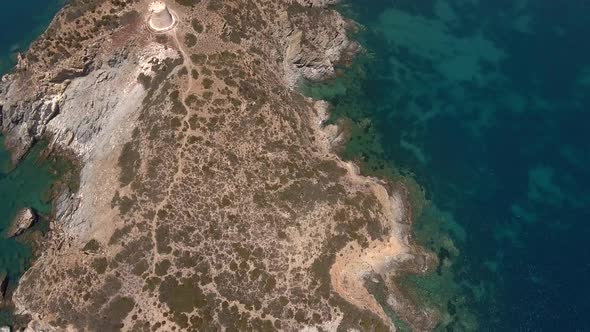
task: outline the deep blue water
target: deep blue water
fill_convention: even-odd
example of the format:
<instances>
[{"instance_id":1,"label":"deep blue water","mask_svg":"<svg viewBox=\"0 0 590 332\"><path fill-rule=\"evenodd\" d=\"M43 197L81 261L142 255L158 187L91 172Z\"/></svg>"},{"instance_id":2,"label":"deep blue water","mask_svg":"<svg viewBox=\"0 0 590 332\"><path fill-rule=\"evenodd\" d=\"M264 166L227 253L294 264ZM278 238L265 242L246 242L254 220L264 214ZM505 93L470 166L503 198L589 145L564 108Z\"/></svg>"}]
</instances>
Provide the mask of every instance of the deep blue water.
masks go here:
<instances>
[{"instance_id":1,"label":"deep blue water","mask_svg":"<svg viewBox=\"0 0 590 332\"><path fill-rule=\"evenodd\" d=\"M334 105L334 117L350 117L356 124L344 157L362 162L367 173L396 174L412 178L422 186L427 199L426 208L416 223L417 237L442 258L444 265L431 275L421 278L407 277L407 283L421 300L447 313L440 329L495 331L590 331L590 189L590 18L590 2L581 0L563 1L541 0L448 0L428 1L406 0L349 0L342 11L365 27L355 35L367 50L351 68L346 68L337 80L311 88L307 93L330 100Z\"/></svg>"}]
</instances>

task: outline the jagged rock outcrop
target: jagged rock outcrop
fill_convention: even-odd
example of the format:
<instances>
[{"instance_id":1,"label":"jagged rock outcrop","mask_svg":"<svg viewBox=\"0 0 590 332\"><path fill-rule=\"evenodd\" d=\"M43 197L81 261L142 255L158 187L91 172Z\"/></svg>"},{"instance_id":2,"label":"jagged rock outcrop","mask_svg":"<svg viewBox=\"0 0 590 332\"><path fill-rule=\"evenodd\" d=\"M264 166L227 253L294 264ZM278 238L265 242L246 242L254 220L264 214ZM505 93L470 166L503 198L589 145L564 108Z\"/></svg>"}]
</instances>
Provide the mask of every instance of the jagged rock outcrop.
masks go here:
<instances>
[{"instance_id":1,"label":"jagged rock outcrop","mask_svg":"<svg viewBox=\"0 0 590 332\"><path fill-rule=\"evenodd\" d=\"M37 220L37 216L35 212L30 208L24 208L19 211L15 217L13 221L6 234L9 237L13 237L17 236L21 234L32 226Z\"/></svg>"},{"instance_id":2,"label":"jagged rock outcrop","mask_svg":"<svg viewBox=\"0 0 590 332\"><path fill-rule=\"evenodd\" d=\"M72 54L66 52L58 61L57 56L52 48L47 46L47 40L55 31L57 23L63 14L63 10L54 21L50 29L45 33L47 39L40 39L33 43L30 50L24 56L20 55L18 65L14 71L3 76L0 82L0 130L5 136L5 145L11 152L13 163L18 162L28 150L33 143L46 135L46 126L60 111L61 95L72 79L86 75L93 69L93 55L99 47L95 44L89 43L83 51ZM48 58L46 54L51 52L54 58Z\"/></svg>"},{"instance_id":3,"label":"jagged rock outcrop","mask_svg":"<svg viewBox=\"0 0 590 332\"><path fill-rule=\"evenodd\" d=\"M299 16L290 15L288 11L281 14L280 18L284 23L283 31L285 43L284 63L285 79L288 85L293 87L302 79L315 81L330 78L335 75L334 65L346 57L350 58L356 53L359 47L357 43L348 39L347 30L353 28L354 24L335 12L323 12L319 9L312 8L309 12L313 15Z\"/></svg>"},{"instance_id":4,"label":"jagged rock outcrop","mask_svg":"<svg viewBox=\"0 0 590 332\"><path fill-rule=\"evenodd\" d=\"M2 111L0 115L2 119L0 123L2 126L2 132L6 133L6 138L5 142L6 146L12 153L12 158L14 163L20 160L28 150L33 142L41 138L45 132L45 127L50 120L57 115L59 111L58 100L54 97L45 96L42 92L35 94L33 98L21 99L19 95L11 95L18 90L2 84L0 87L0 96L4 91L4 95L0 97L0 103Z\"/></svg>"}]
</instances>

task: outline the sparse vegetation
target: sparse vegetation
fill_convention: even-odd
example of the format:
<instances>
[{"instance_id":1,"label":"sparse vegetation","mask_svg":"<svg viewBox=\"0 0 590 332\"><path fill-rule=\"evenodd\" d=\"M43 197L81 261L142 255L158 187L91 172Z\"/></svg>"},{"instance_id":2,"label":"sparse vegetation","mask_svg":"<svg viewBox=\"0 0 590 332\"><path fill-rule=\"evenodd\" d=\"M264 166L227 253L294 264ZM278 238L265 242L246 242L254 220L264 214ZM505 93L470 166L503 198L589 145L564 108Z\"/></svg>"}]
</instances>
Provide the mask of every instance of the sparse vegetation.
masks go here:
<instances>
[{"instance_id":1,"label":"sparse vegetation","mask_svg":"<svg viewBox=\"0 0 590 332\"><path fill-rule=\"evenodd\" d=\"M327 153L313 115L312 102L285 86L283 60L266 61L284 41L275 32L277 22L264 20L286 10L293 28L313 29L306 17L325 10L294 7L285 1L220 1L176 0L178 4L198 9L183 8L183 21L177 25L180 46L172 34L153 36L138 25L133 0L73 0L73 8L65 12L64 26L55 25L36 46L40 51L27 55L27 59L49 57L56 68L83 51L102 60L102 54L155 42L162 48L190 47L189 59L151 57L150 68L136 78L147 94L133 117L138 122L121 124L118 128L135 128L128 142L123 145L115 169L104 169L105 178L119 176L117 185L107 197L105 209L92 222L108 219L109 224L96 225L97 237L81 247L63 247L75 252L65 260L50 252L23 283L34 287L23 288L23 301L46 317L56 317L51 323L62 330L69 324L77 330L221 330L248 331L296 330L334 320L333 309L345 313L340 328L379 331L388 327L376 314L353 306L335 292L329 270L343 248L352 242L363 248L388 236L388 229L381 224L383 207L366 183L355 183L337 159ZM313 16L318 22L329 28L332 21L321 16ZM137 56L134 69L140 60L145 67L145 59ZM216 11L202 15L200 8Z\"/></svg>"},{"instance_id":2,"label":"sparse vegetation","mask_svg":"<svg viewBox=\"0 0 590 332\"><path fill-rule=\"evenodd\" d=\"M202 33L204 32L204 28L203 26L198 19L194 18L191 21L191 25L194 31L198 33Z\"/></svg>"},{"instance_id":3,"label":"sparse vegetation","mask_svg":"<svg viewBox=\"0 0 590 332\"><path fill-rule=\"evenodd\" d=\"M185 6L193 7L200 3L202 1L200 0L174 0L179 4Z\"/></svg>"},{"instance_id":4,"label":"sparse vegetation","mask_svg":"<svg viewBox=\"0 0 590 332\"><path fill-rule=\"evenodd\" d=\"M191 60L193 64L204 64L207 58L208 57L204 54L192 54L190 57Z\"/></svg>"},{"instance_id":5,"label":"sparse vegetation","mask_svg":"<svg viewBox=\"0 0 590 332\"><path fill-rule=\"evenodd\" d=\"M151 76L147 75L143 73L140 73L137 78L138 80L142 85L145 89L149 89L151 85Z\"/></svg>"},{"instance_id":6,"label":"sparse vegetation","mask_svg":"<svg viewBox=\"0 0 590 332\"><path fill-rule=\"evenodd\" d=\"M84 251L91 252L96 252L100 249L100 245L98 241L94 239L93 239L86 243L82 250Z\"/></svg>"},{"instance_id":7,"label":"sparse vegetation","mask_svg":"<svg viewBox=\"0 0 590 332\"><path fill-rule=\"evenodd\" d=\"M208 78L204 78L202 82L204 88L206 89L210 89L213 84L213 81L212 80Z\"/></svg>"},{"instance_id":8,"label":"sparse vegetation","mask_svg":"<svg viewBox=\"0 0 590 332\"><path fill-rule=\"evenodd\" d=\"M194 34L190 33L186 33L188 34L185 34L185 45L190 48L195 46L197 42L197 38Z\"/></svg>"},{"instance_id":9,"label":"sparse vegetation","mask_svg":"<svg viewBox=\"0 0 590 332\"><path fill-rule=\"evenodd\" d=\"M120 181L123 187L129 184L136 178L137 172L141 164L140 155L137 148L134 144L130 142L125 144L120 155L119 160L119 164L121 168Z\"/></svg>"},{"instance_id":10,"label":"sparse vegetation","mask_svg":"<svg viewBox=\"0 0 590 332\"><path fill-rule=\"evenodd\" d=\"M195 80L197 80L199 78L199 74L197 70L196 69L192 69L191 72L191 77Z\"/></svg>"}]
</instances>

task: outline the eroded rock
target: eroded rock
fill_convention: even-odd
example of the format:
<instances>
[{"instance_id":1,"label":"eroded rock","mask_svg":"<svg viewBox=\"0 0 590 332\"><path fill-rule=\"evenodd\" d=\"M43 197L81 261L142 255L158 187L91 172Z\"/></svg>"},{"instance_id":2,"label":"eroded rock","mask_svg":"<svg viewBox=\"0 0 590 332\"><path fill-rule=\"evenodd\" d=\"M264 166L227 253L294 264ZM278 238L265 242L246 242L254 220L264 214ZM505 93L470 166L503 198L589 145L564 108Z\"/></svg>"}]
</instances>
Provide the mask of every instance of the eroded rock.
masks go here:
<instances>
[{"instance_id":1,"label":"eroded rock","mask_svg":"<svg viewBox=\"0 0 590 332\"><path fill-rule=\"evenodd\" d=\"M36 221L37 217L34 211L30 208L24 208L19 211L16 216L12 224L7 233L7 237L13 237L17 236L21 234L32 226Z\"/></svg>"}]
</instances>

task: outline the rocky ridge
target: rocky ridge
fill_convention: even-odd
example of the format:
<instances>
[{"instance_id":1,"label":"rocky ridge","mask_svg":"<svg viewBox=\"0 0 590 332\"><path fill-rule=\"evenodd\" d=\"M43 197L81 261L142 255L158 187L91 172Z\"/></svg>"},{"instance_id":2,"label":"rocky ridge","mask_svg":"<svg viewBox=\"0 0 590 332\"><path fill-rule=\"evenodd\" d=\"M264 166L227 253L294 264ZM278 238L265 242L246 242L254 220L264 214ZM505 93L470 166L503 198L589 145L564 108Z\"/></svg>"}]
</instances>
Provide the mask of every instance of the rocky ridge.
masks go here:
<instances>
[{"instance_id":1,"label":"rocky ridge","mask_svg":"<svg viewBox=\"0 0 590 332\"><path fill-rule=\"evenodd\" d=\"M411 244L411 216L403 186L360 176L355 166L341 161L331 150L341 131L335 126L322 126L327 117L327 105L305 98L292 88L302 79L323 79L334 75L334 64L347 52L354 52L357 46L346 38L346 29L352 25L331 9L320 8L333 1L300 1L296 3L259 0L213 1L180 1L168 4L180 18L177 28L167 34L155 35L145 28L148 1L79 0L62 10L50 27L0 85L0 122L16 162L35 140L49 136L53 149L68 151L81 161L80 188L77 192L64 191L54 200L55 216L48 248L22 279L13 299L20 314L30 316L29 329L60 330L277 330L395 330L390 316L394 311L416 330L430 330L436 322L436 315L415 305L392 281L391 274L425 271L435 258ZM378 301L375 292L389 293L395 301Z\"/></svg>"}]
</instances>

